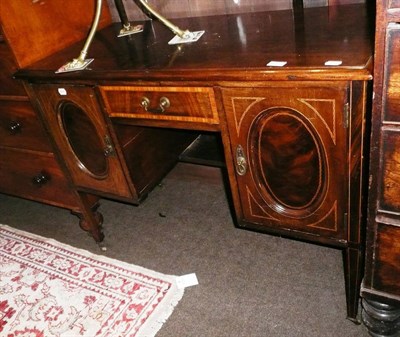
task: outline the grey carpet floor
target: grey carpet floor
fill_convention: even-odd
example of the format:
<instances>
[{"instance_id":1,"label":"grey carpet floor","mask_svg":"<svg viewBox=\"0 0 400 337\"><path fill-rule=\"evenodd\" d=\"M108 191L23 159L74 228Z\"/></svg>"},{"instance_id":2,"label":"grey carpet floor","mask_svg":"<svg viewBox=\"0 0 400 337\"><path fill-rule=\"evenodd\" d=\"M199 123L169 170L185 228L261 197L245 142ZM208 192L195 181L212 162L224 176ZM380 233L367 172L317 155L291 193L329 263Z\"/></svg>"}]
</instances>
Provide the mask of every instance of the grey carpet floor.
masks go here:
<instances>
[{"instance_id":1,"label":"grey carpet floor","mask_svg":"<svg viewBox=\"0 0 400 337\"><path fill-rule=\"evenodd\" d=\"M77 218L66 210L8 196L0 195L0 223L58 240L76 247L168 274L182 275L195 272L200 285L187 288L184 296L171 316L157 335L159 337L355 337L369 336L364 327L346 320L344 278L341 251L330 248L235 228L232 219L218 169L209 168L207 180L193 165L179 164L148 197L139 207L102 199L100 209L104 217L107 251L102 253L94 241L79 228Z\"/></svg>"}]
</instances>

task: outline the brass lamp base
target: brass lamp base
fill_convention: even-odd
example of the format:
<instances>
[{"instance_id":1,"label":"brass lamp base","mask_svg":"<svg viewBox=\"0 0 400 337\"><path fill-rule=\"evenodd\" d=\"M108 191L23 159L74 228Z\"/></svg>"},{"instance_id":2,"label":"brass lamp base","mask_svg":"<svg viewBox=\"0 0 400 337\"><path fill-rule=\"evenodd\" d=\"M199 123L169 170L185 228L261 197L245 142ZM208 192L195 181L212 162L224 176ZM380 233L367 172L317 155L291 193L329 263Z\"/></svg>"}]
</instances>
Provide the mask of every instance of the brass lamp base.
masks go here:
<instances>
[{"instance_id":1,"label":"brass lamp base","mask_svg":"<svg viewBox=\"0 0 400 337\"><path fill-rule=\"evenodd\" d=\"M123 27L120 31L118 35L118 37L121 37L129 35L138 33L143 31L143 25L135 25L133 26L129 24L128 26L123 26Z\"/></svg>"},{"instance_id":2,"label":"brass lamp base","mask_svg":"<svg viewBox=\"0 0 400 337\"><path fill-rule=\"evenodd\" d=\"M75 71L83 70L94 60L93 58L89 59L81 60L77 58L76 58L60 67L55 73L63 73Z\"/></svg>"},{"instance_id":3,"label":"brass lamp base","mask_svg":"<svg viewBox=\"0 0 400 337\"><path fill-rule=\"evenodd\" d=\"M183 35L184 36L175 35L175 37L171 39L168 43L168 44L173 45L175 44L190 43L198 41L205 32L206 31L196 31L192 32L188 31L185 31Z\"/></svg>"}]
</instances>

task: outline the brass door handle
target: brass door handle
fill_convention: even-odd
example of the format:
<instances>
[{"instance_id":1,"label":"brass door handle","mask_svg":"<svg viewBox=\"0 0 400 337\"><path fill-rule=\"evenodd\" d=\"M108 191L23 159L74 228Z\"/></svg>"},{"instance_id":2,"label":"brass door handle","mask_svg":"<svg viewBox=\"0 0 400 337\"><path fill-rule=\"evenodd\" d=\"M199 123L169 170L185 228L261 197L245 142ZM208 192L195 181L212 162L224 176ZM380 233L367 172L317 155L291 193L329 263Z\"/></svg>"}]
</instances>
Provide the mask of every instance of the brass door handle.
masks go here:
<instances>
[{"instance_id":1,"label":"brass door handle","mask_svg":"<svg viewBox=\"0 0 400 337\"><path fill-rule=\"evenodd\" d=\"M142 98L141 105L145 110L145 111L153 113L164 113L169 106L170 108L170 102L168 98L163 96L163 97L160 98L159 102L159 106L156 108L152 108L150 107L151 103L149 98L145 97Z\"/></svg>"},{"instance_id":2,"label":"brass door handle","mask_svg":"<svg viewBox=\"0 0 400 337\"><path fill-rule=\"evenodd\" d=\"M112 157L116 155L114 147L109 136L107 135L105 135L104 138L104 142L105 144L103 152L104 152L105 157Z\"/></svg>"},{"instance_id":3,"label":"brass door handle","mask_svg":"<svg viewBox=\"0 0 400 337\"><path fill-rule=\"evenodd\" d=\"M244 153L243 147L240 145L238 145L236 149L236 154L235 159L236 163L236 171L238 175L242 176L246 174L247 170L247 162L246 157Z\"/></svg>"}]
</instances>

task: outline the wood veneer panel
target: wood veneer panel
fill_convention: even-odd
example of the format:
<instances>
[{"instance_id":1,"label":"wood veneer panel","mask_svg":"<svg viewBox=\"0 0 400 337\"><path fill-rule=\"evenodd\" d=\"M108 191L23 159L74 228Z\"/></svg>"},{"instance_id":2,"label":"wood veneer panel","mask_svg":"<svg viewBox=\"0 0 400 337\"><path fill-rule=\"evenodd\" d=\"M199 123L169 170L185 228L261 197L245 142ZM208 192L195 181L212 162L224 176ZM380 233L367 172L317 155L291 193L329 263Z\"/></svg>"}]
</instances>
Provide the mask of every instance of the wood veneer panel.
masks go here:
<instances>
[{"instance_id":1,"label":"wood veneer panel","mask_svg":"<svg viewBox=\"0 0 400 337\"><path fill-rule=\"evenodd\" d=\"M0 21L2 24L5 36L13 50L17 62L19 67L24 67L74 43L86 37L90 27L94 12L95 1L79 0L70 1L56 0L49 1L43 0L12 0L12 1L0 1ZM111 19L107 5L105 3L103 7L101 21L98 27L103 27L109 24Z\"/></svg>"}]
</instances>

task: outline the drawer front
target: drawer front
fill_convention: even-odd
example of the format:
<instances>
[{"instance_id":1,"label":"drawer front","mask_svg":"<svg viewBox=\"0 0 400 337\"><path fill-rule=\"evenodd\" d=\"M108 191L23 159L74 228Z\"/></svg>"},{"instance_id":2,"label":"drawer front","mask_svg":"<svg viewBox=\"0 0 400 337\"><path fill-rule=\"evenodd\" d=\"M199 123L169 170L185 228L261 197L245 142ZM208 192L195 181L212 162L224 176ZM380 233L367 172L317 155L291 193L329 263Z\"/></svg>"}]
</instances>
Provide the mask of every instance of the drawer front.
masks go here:
<instances>
[{"instance_id":1,"label":"drawer front","mask_svg":"<svg viewBox=\"0 0 400 337\"><path fill-rule=\"evenodd\" d=\"M390 214L400 215L400 128L394 128L391 130L382 130L382 147L383 153L382 164L382 173L379 178L380 182L379 198L378 203L378 210L381 212L387 212Z\"/></svg>"},{"instance_id":2,"label":"drawer front","mask_svg":"<svg viewBox=\"0 0 400 337\"><path fill-rule=\"evenodd\" d=\"M7 149L2 149L2 154L0 157L0 192L63 207L72 208L77 208L77 201L73 192L68 186L68 182L52 154L44 155L27 151Z\"/></svg>"},{"instance_id":3,"label":"drawer front","mask_svg":"<svg viewBox=\"0 0 400 337\"><path fill-rule=\"evenodd\" d=\"M28 101L0 100L0 145L5 146L39 151L48 152L52 151L51 146L43 128L31 105Z\"/></svg>"},{"instance_id":4,"label":"drawer front","mask_svg":"<svg viewBox=\"0 0 400 337\"><path fill-rule=\"evenodd\" d=\"M390 24L387 30L386 42L385 59L387 60L384 71L383 96L383 116L385 122L400 122L400 71L398 66L400 63L400 24Z\"/></svg>"},{"instance_id":5,"label":"drawer front","mask_svg":"<svg viewBox=\"0 0 400 337\"><path fill-rule=\"evenodd\" d=\"M375 258L374 265L373 286L375 290L386 292L395 295L400 296L400 226L391 226L382 224L378 224L377 233Z\"/></svg>"},{"instance_id":6,"label":"drawer front","mask_svg":"<svg viewBox=\"0 0 400 337\"><path fill-rule=\"evenodd\" d=\"M131 118L164 121L171 121L195 123L204 123L218 126L219 122L213 89L211 88L185 87L127 87L103 86L100 90L110 117L116 117Z\"/></svg>"}]
</instances>

